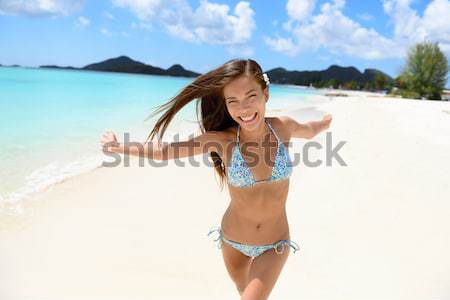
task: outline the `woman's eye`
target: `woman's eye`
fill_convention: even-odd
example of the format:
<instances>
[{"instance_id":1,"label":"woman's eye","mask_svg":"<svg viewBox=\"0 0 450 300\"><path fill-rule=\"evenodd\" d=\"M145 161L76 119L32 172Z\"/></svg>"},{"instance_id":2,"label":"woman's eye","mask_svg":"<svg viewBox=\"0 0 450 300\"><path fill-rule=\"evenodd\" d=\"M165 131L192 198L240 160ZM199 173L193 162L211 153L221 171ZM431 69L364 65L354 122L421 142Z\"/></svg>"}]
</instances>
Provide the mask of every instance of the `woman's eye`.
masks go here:
<instances>
[{"instance_id":1,"label":"woman's eye","mask_svg":"<svg viewBox=\"0 0 450 300\"><path fill-rule=\"evenodd\" d=\"M236 100L230 100L226 103L231 104L237 102ZM252 98L258 96L255 94L248 97Z\"/></svg>"}]
</instances>

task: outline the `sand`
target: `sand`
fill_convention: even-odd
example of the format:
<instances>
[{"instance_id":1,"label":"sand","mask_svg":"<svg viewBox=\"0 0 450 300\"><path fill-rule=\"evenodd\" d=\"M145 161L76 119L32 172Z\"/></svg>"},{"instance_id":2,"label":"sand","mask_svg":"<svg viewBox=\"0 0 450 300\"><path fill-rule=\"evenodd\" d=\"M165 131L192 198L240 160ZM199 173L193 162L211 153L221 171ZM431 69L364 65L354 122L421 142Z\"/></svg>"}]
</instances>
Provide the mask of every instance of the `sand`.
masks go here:
<instances>
[{"instance_id":1,"label":"sand","mask_svg":"<svg viewBox=\"0 0 450 300\"><path fill-rule=\"evenodd\" d=\"M269 299L450 299L450 197L450 102L397 99L362 93L350 93L349 97L320 97L289 109L268 111L268 115L289 115L302 122L317 120L329 112L333 115L332 127L327 131L332 135L332 147L345 140L339 154L348 166L341 165L335 160L328 166L324 162L316 168L297 161L291 180L287 208L291 238L300 245L300 251L291 254ZM22 215L0 214L0 300L55 299L239 299L233 283L228 277L220 251L207 233L212 226L218 226L229 201L227 188L220 192L213 169L196 156L199 166L194 166L184 159L185 167L170 160L165 167L146 166L138 167L138 158L131 158L131 167L100 168L47 188L22 202ZM327 133L323 132L312 140L295 139L290 150L291 157L300 152L305 144L315 141L326 147ZM308 158L325 160L325 150L311 150Z\"/></svg>"}]
</instances>

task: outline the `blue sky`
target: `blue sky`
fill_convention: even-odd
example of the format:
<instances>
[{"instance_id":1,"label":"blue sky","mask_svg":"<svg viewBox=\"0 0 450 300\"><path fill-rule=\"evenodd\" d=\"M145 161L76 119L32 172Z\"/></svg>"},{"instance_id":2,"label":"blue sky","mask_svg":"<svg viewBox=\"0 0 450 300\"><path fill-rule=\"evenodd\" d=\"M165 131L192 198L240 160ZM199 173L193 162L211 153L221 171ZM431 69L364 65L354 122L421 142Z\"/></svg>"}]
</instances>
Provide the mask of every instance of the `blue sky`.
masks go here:
<instances>
[{"instance_id":1,"label":"blue sky","mask_svg":"<svg viewBox=\"0 0 450 300\"><path fill-rule=\"evenodd\" d=\"M45 64L69 65L79 67L123 54L144 63L166 68L177 62L191 70L203 72L215 67L232 58L239 57L250 57L258 61L265 70L280 66L290 70L322 70L333 64L357 67L361 72L366 68L377 68L392 76L397 75L406 55L408 47L421 40L438 41L448 58L450 53L450 0L420 1L402 0L359 1L351 0L307 1L303 0L253 1L196 0L106 0L102 1L60 0L0 0L0 65L19 64L25 66L37 66Z\"/></svg>"}]
</instances>

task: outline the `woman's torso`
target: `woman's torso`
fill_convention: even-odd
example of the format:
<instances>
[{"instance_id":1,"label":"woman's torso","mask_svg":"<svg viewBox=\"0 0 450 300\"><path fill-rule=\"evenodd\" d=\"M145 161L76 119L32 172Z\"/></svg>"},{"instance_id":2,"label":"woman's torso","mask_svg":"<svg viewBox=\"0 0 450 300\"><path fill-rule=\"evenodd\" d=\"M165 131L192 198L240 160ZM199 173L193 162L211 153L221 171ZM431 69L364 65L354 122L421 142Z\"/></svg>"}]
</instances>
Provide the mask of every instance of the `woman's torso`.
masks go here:
<instances>
[{"instance_id":1,"label":"woman's torso","mask_svg":"<svg viewBox=\"0 0 450 300\"><path fill-rule=\"evenodd\" d=\"M232 240L248 244L257 245L261 245L273 243L281 239L289 239L289 228L285 209L289 186L289 179L274 181L262 182L249 187L236 187L228 184L231 201L222 219L221 226L224 236ZM270 160L264 159L264 150L260 147L256 147L244 146L245 141L241 141L239 148L245 161L249 163L251 172L255 180L260 180L268 177L272 172L277 153L277 139L271 131L270 133L270 150L267 154L268 156L270 152ZM222 154L222 158L226 168L226 174L231 164L231 158L236 144L237 127L232 127L224 131L226 146L222 149L227 149ZM283 126L281 121L276 118L266 118L280 140L287 150L290 138L289 134ZM251 164L251 157L246 154L250 151L259 157L257 164Z\"/></svg>"}]
</instances>

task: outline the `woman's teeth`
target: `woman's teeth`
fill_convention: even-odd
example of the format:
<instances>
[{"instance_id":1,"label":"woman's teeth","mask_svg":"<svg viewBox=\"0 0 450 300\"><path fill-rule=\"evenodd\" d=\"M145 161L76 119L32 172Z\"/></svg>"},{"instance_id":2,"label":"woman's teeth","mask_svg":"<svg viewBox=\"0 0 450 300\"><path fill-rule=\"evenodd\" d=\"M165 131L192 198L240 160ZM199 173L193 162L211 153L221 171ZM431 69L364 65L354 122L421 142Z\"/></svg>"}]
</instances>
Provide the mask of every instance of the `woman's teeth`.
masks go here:
<instances>
[{"instance_id":1,"label":"woman's teeth","mask_svg":"<svg viewBox=\"0 0 450 300\"><path fill-rule=\"evenodd\" d=\"M249 122L253 121L256 117L257 113L255 112L252 116L246 117L240 117L241 120L245 122Z\"/></svg>"}]
</instances>

